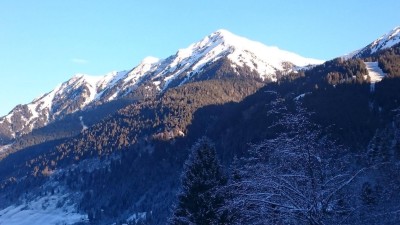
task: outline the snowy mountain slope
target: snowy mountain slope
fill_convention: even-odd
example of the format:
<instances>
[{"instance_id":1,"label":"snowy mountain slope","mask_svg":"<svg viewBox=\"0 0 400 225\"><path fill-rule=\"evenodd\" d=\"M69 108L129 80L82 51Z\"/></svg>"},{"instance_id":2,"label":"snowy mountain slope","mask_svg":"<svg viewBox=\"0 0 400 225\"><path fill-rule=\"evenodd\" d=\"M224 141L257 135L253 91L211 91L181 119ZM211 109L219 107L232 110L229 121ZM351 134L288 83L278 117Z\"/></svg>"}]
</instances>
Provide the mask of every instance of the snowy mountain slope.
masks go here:
<instances>
[{"instance_id":1,"label":"snowy mountain slope","mask_svg":"<svg viewBox=\"0 0 400 225\"><path fill-rule=\"evenodd\" d=\"M62 195L55 195L49 196L39 197L29 202L18 205L13 205L6 208L0 210L0 224L15 225L32 225L55 224L75 224L79 222L83 222L87 221L87 216L79 214L76 210L74 205L68 204L68 200L69 194ZM65 205L60 204L66 201Z\"/></svg>"},{"instance_id":2,"label":"snowy mountain slope","mask_svg":"<svg viewBox=\"0 0 400 225\"><path fill-rule=\"evenodd\" d=\"M83 109L90 103L97 99L100 94L119 77L122 72L117 73L113 72L102 77L96 77L79 74L64 83L59 85L52 91L34 100L30 103L23 105L19 105L12 110L7 116L0 118L0 131L5 136L9 135L10 138L15 138L23 134L30 133L34 128L42 127L51 122L64 116Z\"/></svg>"},{"instance_id":3,"label":"snowy mountain slope","mask_svg":"<svg viewBox=\"0 0 400 225\"><path fill-rule=\"evenodd\" d=\"M255 71L259 74L260 78L264 80L268 79L276 81L276 71L289 71L293 70L297 67L303 67L312 64L320 64L324 61L305 58L290 52L282 50L276 47L265 46L261 43L249 40L245 38L237 36L225 30L218 30L200 41L191 45L187 48L181 49L174 55L164 60L160 61L160 65L155 71L151 80L162 90L165 90L171 82L179 76L184 74L185 78L182 83L188 82L194 74L201 72L204 67L220 59L225 57L232 62L232 68L247 66L250 70Z\"/></svg>"},{"instance_id":4,"label":"snowy mountain slope","mask_svg":"<svg viewBox=\"0 0 400 225\"><path fill-rule=\"evenodd\" d=\"M97 105L121 98L131 93L140 87L158 92L168 89L173 81L181 85L190 81L193 76L202 72L208 66L221 59L228 59L231 63L231 67L239 75L238 68L245 67L256 73L263 80L277 81L277 72L289 72L308 65L323 63L319 60L305 58L293 53L264 45L233 34L225 30L218 30L186 48L178 50L176 54L162 60L152 57L145 58L140 64L129 71L114 72L101 76L92 76L79 74L60 85L50 92L24 105L19 105L4 117L0 118L0 144L6 144L11 140L29 132L36 128L42 127L69 114Z\"/></svg>"},{"instance_id":5,"label":"snowy mountain slope","mask_svg":"<svg viewBox=\"0 0 400 225\"><path fill-rule=\"evenodd\" d=\"M385 34L371 43L365 47L361 49L355 51L351 53L344 56L344 58L359 58L368 56L375 53L375 52L389 48L395 45L396 44L400 43L400 26L396 27L386 34Z\"/></svg>"},{"instance_id":6,"label":"snowy mountain slope","mask_svg":"<svg viewBox=\"0 0 400 225\"><path fill-rule=\"evenodd\" d=\"M69 80L59 85L54 90L35 99L31 103L16 106L9 114L0 119L0 143L5 143L8 139L12 139L28 133L37 128L42 127L69 114L85 109L92 104L108 102L125 95L128 90L128 85L134 85L140 77L147 66L148 62L144 62L137 67L142 69L139 71L133 70L128 73L128 71L112 72L103 76L92 76L81 74L77 74Z\"/></svg>"},{"instance_id":7,"label":"snowy mountain slope","mask_svg":"<svg viewBox=\"0 0 400 225\"><path fill-rule=\"evenodd\" d=\"M28 225L59 224L67 225L87 222L88 218L86 214L80 214L76 200L80 198L81 193L75 192L71 192L64 184L55 180L65 171L52 171L49 175L49 179L44 183L42 184L41 189L27 189L24 196L13 202L6 207L2 204L0 211L0 224L15 225Z\"/></svg>"}]
</instances>

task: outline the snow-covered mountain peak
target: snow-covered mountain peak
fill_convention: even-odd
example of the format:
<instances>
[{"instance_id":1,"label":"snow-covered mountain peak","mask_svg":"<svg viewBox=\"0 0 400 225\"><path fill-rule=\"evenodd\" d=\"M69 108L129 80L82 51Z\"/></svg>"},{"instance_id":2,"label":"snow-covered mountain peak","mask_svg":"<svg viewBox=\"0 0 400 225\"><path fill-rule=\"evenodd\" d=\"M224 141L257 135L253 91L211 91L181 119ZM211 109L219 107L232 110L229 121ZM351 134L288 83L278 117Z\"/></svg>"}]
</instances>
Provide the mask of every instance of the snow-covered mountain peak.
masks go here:
<instances>
[{"instance_id":1,"label":"snow-covered mountain peak","mask_svg":"<svg viewBox=\"0 0 400 225\"><path fill-rule=\"evenodd\" d=\"M160 59L152 56L147 56L149 57L146 57L142 60L140 64L152 64L157 63L161 60Z\"/></svg>"},{"instance_id":2,"label":"snow-covered mountain peak","mask_svg":"<svg viewBox=\"0 0 400 225\"><path fill-rule=\"evenodd\" d=\"M82 85L95 87L97 83L101 81L103 78L103 76L93 76L85 74L77 73L79 74L75 74L72 78L67 81L63 83L62 83L60 88L62 89L74 87L76 88L77 87L82 86Z\"/></svg>"},{"instance_id":3,"label":"snow-covered mountain peak","mask_svg":"<svg viewBox=\"0 0 400 225\"><path fill-rule=\"evenodd\" d=\"M222 43L226 44L224 45L229 45L238 47L242 47L247 45L251 42L253 43L257 43L257 42L249 40L249 39L236 35L229 31L224 29L219 29L208 36L211 40ZM264 44L258 43L262 45Z\"/></svg>"},{"instance_id":4,"label":"snow-covered mountain peak","mask_svg":"<svg viewBox=\"0 0 400 225\"><path fill-rule=\"evenodd\" d=\"M226 44L228 43L232 45L236 45L233 43L240 41L240 37L234 34L227 30L223 29L219 29L203 39L209 39L213 42L223 43Z\"/></svg>"},{"instance_id":5,"label":"snow-covered mountain peak","mask_svg":"<svg viewBox=\"0 0 400 225\"><path fill-rule=\"evenodd\" d=\"M124 89L128 87L129 86L135 86L137 82L141 80L144 76L152 72L157 69L157 68L163 60L161 60L155 57L149 56L143 59L140 63L140 64L135 67L125 75L121 88Z\"/></svg>"},{"instance_id":6,"label":"snow-covered mountain peak","mask_svg":"<svg viewBox=\"0 0 400 225\"><path fill-rule=\"evenodd\" d=\"M373 42L371 46L372 52L373 53L374 53L379 50L387 49L400 42L400 26L399 26L397 27L396 27L386 34L382 36Z\"/></svg>"},{"instance_id":7,"label":"snow-covered mountain peak","mask_svg":"<svg viewBox=\"0 0 400 225\"><path fill-rule=\"evenodd\" d=\"M251 40L247 38L236 35L224 29L220 29L209 36L212 37L216 37L216 40L218 40L225 45L232 46L235 50L252 52L253 53L264 60L268 61L275 62L289 61L298 66L305 66L309 64L319 64L324 61L319 60L309 59L302 57L294 53L288 51L282 50L275 46L268 46L260 42Z\"/></svg>"},{"instance_id":8,"label":"snow-covered mountain peak","mask_svg":"<svg viewBox=\"0 0 400 225\"><path fill-rule=\"evenodd\" d=\"M391 47L399 43L400 43L400 26L398 26L393 29L387 33L383 35L365 47L363 48L350 53L344 56L343 57L347 59L350 58L356 58L365 57L375 53L381 50L383 50Z\"/></svg>"},{"instance_id":9,"label":"snow-covered mountain peak","mask_svg":"<svg viewBox=\"0 0 400 225\"><path fill-rule=\"evenodd\" d=\"M127 78L129 79L133 77L138 78L148 72L153 68L159 64L162 60L159 59L155 57L149 56L143 59L139 65L132 69Z\"/></svg>"},{"instance_id":10,"label":"snow-covered mountain peak","mask_svg":"<svg viewBox=\"0 0 400 225\"><path fill-rule=\"evenodd\" d=\"M395 27L390 33L389 32L388 38L391 39L395 37L397 37L397 39L400 35L400 26Z\"/></svg>"},{"instance_id":11,"label":"snow-covered mountain peak","mask_svg":"<svg viewBox=\"0 0 400 225\"><path fill-rule=\"evenodd\" d=\"M218 30L214 32L209 36L217 36L222 37L237 36L235 35L229 31L225 29L218 29Z\"/></svg>"},{"instance_id":12,"label":"snow-covered mountain peak","mask_svg":"<svg viewBox=\"0 0 400 225\"><path fill-rule=\"evenodd\" d=\"M41 127L66 115L114 100L122 98L133 92L140 87L138 93L148 96L164 90L196 80L202 80L201 74L211 64L221 59L229 59L226 61L233 71L239 76L248 76L250 72L252 78L257 73L262 80L276 80L278 72L282 74L310 64L318 64L323 62L319 60L308 59L287 51L281 50L276 47L272 47L236 35L226 30L220 29L185 48L179 50L173 55L161 60L154 57L146 57L135 67L128 71L112 72L102 76L93 76L85 74L77 74L67 81L59 85L53 90L28 104L17 107L7 116L0 118L0 127L7 127L7 137L14 137L31 132L35 128ZM241 72L241 68L246 68L245 73ZM19 125L15 126L15 121L20 121Z\"/></svg>"},{"instance_id":13,"label":"snow-covered mountain peak","mask_svg":"<svg viewBox=\"0 0 400 225\"><path fill-rule=\"evenodd\" d=\"M187 74L185 79L180 82L181 84L190 79L190 76L199 72L207 65L225 57L231 61L233 69L240 67L248 67L250 71L254 71L258 73L261 79L276 80L276 73L279 71L290 71L295 68L302 67L312 64L320 64L324 61L305 58L290 52L282 50L276 47L267 46L259 42L253 41L243 37L238 36L226 30L220 29L205 37L198 42L192 44L186 48L180 50L174 55L160 62L160 66L155 70L156 74L154 77L157 84L161 84L160 90L164 90L168 87L170 83L178 77L182 77L182 74Z\"/></svg>"},{"instance_id":14,"label":"snow-covered mountain peak","mask_svg":"<svg viewBox=\"0 0 400 225\"><path fill-rule=\"evenodd\" d=\"M282 50L275 46L267 46L260 42L251 40L244 37L238 36L226 30L218 30L215 34L220 37L225 45L229 45L241 54L246 53L251 53L259 59L272 65L280 69L279 65L283 62L288 62L292 63L297 66L306 66L310 64L320 64L324 61L306 58L305 58L294 53L288 51ZM230 58L234 60L234 57L230 57Z\"/></svg>"}]
</instances>

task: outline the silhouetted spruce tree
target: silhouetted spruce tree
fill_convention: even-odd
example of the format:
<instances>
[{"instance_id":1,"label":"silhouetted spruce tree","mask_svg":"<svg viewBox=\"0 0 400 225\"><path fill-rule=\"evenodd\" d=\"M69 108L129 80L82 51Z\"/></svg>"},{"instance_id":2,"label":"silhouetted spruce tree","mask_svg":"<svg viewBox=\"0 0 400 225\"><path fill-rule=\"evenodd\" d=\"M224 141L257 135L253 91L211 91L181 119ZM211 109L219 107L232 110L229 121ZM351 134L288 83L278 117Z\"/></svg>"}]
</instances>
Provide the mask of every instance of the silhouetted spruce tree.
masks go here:
<instances>
[{"instance_id":1,"label":"silhouetted spruce tree","mask_svg":"<svg viewBox=\"0 0 400 225\"><path fill-rule=\"evenodd\" d=\"M169 223L174 225L193 224L217 224L222 223L220 215L218 211L223 203L223 195L218 191L224 184L225 186L227 180L218 161L215 148L209 139L203 137L192 147L189 159L185 162L184 169L181 180L181 190L177 197L178 201L174 209L172 217L170 219Z\"/></svg>"}]
</instances>

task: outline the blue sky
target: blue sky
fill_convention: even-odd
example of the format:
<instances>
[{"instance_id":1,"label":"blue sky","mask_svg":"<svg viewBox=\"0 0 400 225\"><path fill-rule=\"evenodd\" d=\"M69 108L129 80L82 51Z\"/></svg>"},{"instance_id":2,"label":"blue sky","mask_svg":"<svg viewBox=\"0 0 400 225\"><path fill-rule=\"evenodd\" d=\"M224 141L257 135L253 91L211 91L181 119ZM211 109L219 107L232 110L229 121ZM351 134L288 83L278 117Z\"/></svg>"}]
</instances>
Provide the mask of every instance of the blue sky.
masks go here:
<instances>
[{"instance_id":1,"label":"blue sky","mask_svg":"<svg viewBox=\"0 0 400 225\"><path fill-rule=\"evenodd\" d=\"M34 98L51 90L58 84L67 80L78 72L93 75L101 75L111 71L132 69L146 56L164 58L174 53L180 48L184 48L216 30L224 28L238 35L302 55L320 59L330 59L344 54L364 46L393 28L400 25L400 0L390 0L375 1L337 0L333 1L289 0L285 1L253 0L246 1L230 0L210 0L192 1L188 0L146 1L116 0L111 1L79 0L42 0L36 1L26 0L0 1L0 116L6 114L17 104L30 102Z\"/></svg>"}]
</instances>

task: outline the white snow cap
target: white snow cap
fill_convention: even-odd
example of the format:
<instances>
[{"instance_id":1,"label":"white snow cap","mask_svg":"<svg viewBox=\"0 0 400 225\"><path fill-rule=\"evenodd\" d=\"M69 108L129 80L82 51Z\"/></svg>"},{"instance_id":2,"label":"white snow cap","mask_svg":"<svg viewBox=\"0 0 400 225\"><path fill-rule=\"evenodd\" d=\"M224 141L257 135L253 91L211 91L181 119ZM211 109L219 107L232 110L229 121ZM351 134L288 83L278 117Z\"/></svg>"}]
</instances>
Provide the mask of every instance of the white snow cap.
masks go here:
<instances>
[{"instance_id":1,"label":"white snow cap","mask_svg":"<svg viewBox=\"0 0 400 225\"><path fill-rule=\"evenodd\" d=\"M371 48L372 52L370 53L373 53L379 50L381 50L389 48L400 42L400 26L396 27L386 34L382 36L373 42Z\"/></svg>"},{"instance_id":2,"label":"white snow cap","mask_svg":"<svg viewBox=\"0 0 400 225\"><path fill-rule=\"evenodd\" d=\"M356 58L361 56L365 53L369 53L372 54L378 51L386 49L391 47L399 43L400 43L400 26L398 26L393 29L387 33L383 35L365 47L358 50L352 52L343 56L343 58L347 59L356 57Z\"/></svg>"},{"instance_id":3,"label":"white snow cap","mask_svg":"<svg viewBox=\"0 0 400 225\"><path fill-rule=\"evenodd\" d=\"M145 57L141 62L141 64L152 64L156 63L160 61L160 59L152 56L147 56L149 57Z\"/></svg>"},{"instance_id":4,"label":"white snow cap","mask_svg":"<svg viewBox=\"0 0 400 225\"><path fill-rule=\"evenodd\" d=\"M302 57L294 53L282 50L276 47L267 46L259 42L249 40L249 39L235 35L227 30L220 29L186 48L179 50L176 54L165 60L170 60L167 66L158 68L154 78L162 77L165 83L162 89L165 89L169 83L181 74L189 71L195 73L202 70L205 65L214 62L223 57L227 57L233 63L232 68L246 66L259 74L262 79L268 78L272 80L276 80L275 76L277 71L287 70L287 63L297 67L303 67L309 65L322 64L322 60L311 59Z\"/></svg>"},{"instance_id":5,"label":"white snow cap","mask_svg":"<svg viewBox=\"0 0 400 225\"><path fill-rule=\"evenodd\" d=\"M272 46L267 46L259 42L250 40L246 38L235 35L228 31L223 29L220 29L212 34L211 36L215 36L221 38L225 44L233 46L236 50L247 51L254 53L258 57L264 61L272 64L276 64L284 62L290 62L298 66L306 66L312 64L320 64L324 61L309 58L305 58L294 53L279 49L278 47Z\"/></svg>"},{"instance_id":6,"label":"white snow cap","mask_svg":"<svg viewBox=\"0 0 400 225\"><path fill-rule=\"evenodd\" d=\"M145 58L135 67L129 71L112 72L102 76L91 76L83 74L77 74L50 92L36 99L27 105L29 109L28 116L24 119L32 126L28 131L34 129L41 120L46 124L66 113L70 113L87 108L93 104L101 104L125 96L137 88L141 83L150 82L155 85L158 91L166 90L174 79L179 78L179 85L189 82L192 76L203 70L208 65L224 57L228 58L232 62L231 67L237 72L239 67L246 67L258 73L261 79L276 81L276 72L289 72L308 65L320 64L324 61L301 57L297 54L286 51L238 36L224 29L220 29L203 38L198 42L192 44L186 48L178 50L175 54L165 59L160 59L150 56ZM79 106L63 110L70 106L62 102L72 97L79 97L84 100ZM15 111L11 111L7 117L0 118L0 124L11 121Z\"/></svg>"}]
</instances>

